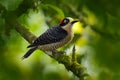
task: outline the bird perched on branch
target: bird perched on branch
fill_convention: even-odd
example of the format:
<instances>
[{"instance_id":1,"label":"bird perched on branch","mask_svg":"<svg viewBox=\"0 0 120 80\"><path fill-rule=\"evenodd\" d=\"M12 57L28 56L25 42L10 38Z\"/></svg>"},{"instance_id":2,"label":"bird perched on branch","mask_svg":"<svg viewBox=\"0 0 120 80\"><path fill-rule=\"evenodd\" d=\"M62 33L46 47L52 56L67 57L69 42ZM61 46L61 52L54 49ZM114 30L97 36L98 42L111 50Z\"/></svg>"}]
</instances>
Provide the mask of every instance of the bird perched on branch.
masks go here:
<instances>
[{"instance_id":1,"label":"bird perched on branch","mask_svg":"<svg viewBox=\"0 0 120 80\"><path fill-rule=\"evenodd\" d=\"M26 54L22 57L23 59L28 57L37 49L39 49L45 52L48 51L49 51L53 52L57 50L55 49L59 49L58 48L63 46L70 42L73 38L74 34L73 35L72 27L74 23L78 22L78 20L75 20L69 17L64 18L63 20L61 20L60 24L59 24L56 26L50 28L45 32L38 37L34 42L27 47L28 48L30 48Z\"/></svg>"}]
</instances>

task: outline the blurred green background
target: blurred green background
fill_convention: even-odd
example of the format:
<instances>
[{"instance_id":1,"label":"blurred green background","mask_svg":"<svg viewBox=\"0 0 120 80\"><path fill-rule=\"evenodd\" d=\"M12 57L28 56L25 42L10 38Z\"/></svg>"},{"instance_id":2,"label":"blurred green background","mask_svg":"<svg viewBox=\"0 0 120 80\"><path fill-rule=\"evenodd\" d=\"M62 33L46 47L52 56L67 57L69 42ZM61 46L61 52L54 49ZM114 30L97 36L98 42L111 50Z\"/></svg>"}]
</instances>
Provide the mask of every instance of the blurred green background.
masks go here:
<instances>
[{"instance_id":1,"label":"blurred green background","mask_svg":"<svg viewBox=\"0 0 120 80\"><path fill-rule=\"evenodd\" d=\"M77 45L76 46L77 61L87 68L87 73L91 76L85 79L86 80L120 80L120 0L41 0L43 1L37 0L0 0L0 80L79 80L78 78L69 71L67 71L63 65L58 63L53 59L52 59L41 51L39 50L35 51L34 54L27 59L21 62L21 58L28 49L26 47L29 45L27 41L22 38L18 32L17 32L14 27L16 19L17 20L24 26L27 28L36 35L38 36L51 26L58 24L60 20L64 17L68 17L68 16L76 19L80 19L81 21L80 23L76 23L73 29L75 32L75 36L72 42L67 46L62 48L62 50L65 50L67 54L65 55L71 55L73 44Z\"/></svg>"}]
</instances>

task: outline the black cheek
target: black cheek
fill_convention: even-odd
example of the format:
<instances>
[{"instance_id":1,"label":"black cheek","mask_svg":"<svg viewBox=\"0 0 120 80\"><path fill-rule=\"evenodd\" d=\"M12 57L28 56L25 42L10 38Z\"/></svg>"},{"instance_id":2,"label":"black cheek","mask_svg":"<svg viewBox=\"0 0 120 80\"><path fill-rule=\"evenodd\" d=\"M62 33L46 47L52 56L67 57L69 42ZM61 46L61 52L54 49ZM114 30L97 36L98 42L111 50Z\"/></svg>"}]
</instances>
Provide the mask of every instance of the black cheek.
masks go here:
<instances>
[{"instance_id":1,"label":"black cheek","mask_svg":"<svg viewBox=\"0 0 120 80\"><path fill-rule=\"evenodd\" d=\"M60 26L64 26L69 23L69 19L64 19L63 23L60 24Z\"/></svg>"}]
</instances>

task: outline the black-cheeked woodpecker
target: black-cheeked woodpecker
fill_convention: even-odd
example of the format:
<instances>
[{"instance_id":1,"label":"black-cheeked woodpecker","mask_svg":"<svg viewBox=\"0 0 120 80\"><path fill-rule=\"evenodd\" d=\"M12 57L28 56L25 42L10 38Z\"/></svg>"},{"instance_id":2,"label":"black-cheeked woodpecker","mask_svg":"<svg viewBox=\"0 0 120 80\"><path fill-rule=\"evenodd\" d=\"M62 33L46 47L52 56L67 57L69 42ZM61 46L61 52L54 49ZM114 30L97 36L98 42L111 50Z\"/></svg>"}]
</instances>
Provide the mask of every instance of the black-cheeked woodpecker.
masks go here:
<instances>
[{"instance_id":1,"label":"black-cheeked woodpecker","mask_svg":"<svg viewBox=\"0 0 120 80\"><path fill-rule=\"evenodd\" d=\"M61 20L60 24L56 25L58 26L51 27L41 35L31 44L26 48L30 48L26 54L22 57L23 59L28 57L37 49L39 49L46 52L47 51L52 51L50 52L54 51L59 48L65 45L70 42L73 38L74 34L72 30L72 27L74 23L78 22L78 20L75 20L69 17L64 18L63 20Z\"/></svg>"}]
</instances>

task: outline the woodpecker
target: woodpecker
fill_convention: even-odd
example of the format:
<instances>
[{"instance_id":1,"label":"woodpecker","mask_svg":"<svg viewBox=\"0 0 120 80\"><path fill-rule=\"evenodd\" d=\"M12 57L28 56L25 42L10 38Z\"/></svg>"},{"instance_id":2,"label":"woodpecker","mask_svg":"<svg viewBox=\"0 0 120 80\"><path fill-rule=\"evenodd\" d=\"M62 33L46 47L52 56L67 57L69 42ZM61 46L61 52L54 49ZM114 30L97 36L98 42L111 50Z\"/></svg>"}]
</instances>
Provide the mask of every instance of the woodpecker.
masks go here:
<instances>
[{"instance_id":1,"label":"woodpecker","mask_svg":"<svg viewBox=\"0 0 120 80\"><path fill-rule=\"evenodd\" d=\"M26 54L22 57L23 59L28 57L37 49L39 49L45 52L48 51L52 51L50 52L54 51L59 48L65 45L70 42L73 38L74 34L72 30L72 27L74 23L78 22L78 20L74 20L73 18L67 17L63 19L62 19L60 23L60 24L57 25L53 27L51 27L48 29L41 35L31 44L26 48L30 48Z\"/></svg>"}]
</instances>

